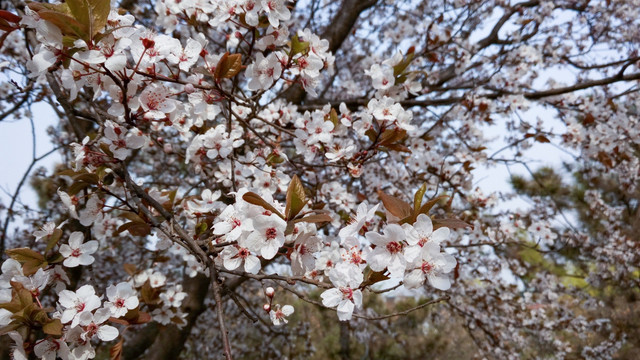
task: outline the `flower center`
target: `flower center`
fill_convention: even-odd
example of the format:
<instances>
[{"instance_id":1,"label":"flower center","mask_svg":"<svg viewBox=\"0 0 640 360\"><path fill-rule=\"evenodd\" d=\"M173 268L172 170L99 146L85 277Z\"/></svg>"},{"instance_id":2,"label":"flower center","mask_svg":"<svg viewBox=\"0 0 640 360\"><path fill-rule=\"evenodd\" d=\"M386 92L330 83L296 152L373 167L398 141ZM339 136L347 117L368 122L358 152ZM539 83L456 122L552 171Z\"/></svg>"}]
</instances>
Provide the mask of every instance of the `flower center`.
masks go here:
<instances>
[{"instance_id":1,"label":"flower center","mask_svg":"<svg viewBox=\"0 0 640 360\"><path fill-rule=\"evenodd\" d=\"M423 261L421 268L422 272L426 274L431 272L434 269L433 264L430 263L425 261L424 263Z\"/></svg>"},{"instance_id":2,"label":"flower center","mask_svg":"<svg viewBox=\"0 0 640 360\"><path fill-rule=\"evenodd\" d=\"M81 250L78 248L73 250L70 256L74 257L78 257L82 255Z\"/></svg>"},{"instance_id":3,"label":"flower center","mask_svg":"<svg viewBox=\"0 0 640 360\"><path fill-rule=\"evenodd\" d=\"M277 234L277 230L276 229L272 227L273 228L268 228L265 233L267 240L271 240L276 238Z\"/></svg>"},{"instance_id":4,"label":"flower center","mask_svg":"<svg viewBox=\"0 0 640 360\"><path fill-rule=\"evenodd\" d=\"M238 256L243 259L244 259L250 255L250 254L249 250L245 248L241 248L240 250L239 248Z\"/></svg>"},{"instance_id":5,"label":"flower center","mask_svg":"<svg viewBox=\"0 0 640 360\"><path fill-rule=\"evenodd\" d=\"M350 288L340 288L340 290L342 293L344 298L348 299L349 300L353 300L353 290Z\"/></svg>"},{"instance_id":6,"label":"flower center","mask_svg":"<svg viewBox=\"0 0 640 360\"><path fill-rule=\"evenodd\" d=\"M77 304L75 308L76 308L77 312L81 312L83 311L85 307L85 303L80 303L78 304Z\"/></svg>"},{"instance_id":7,"label":"flower center","mask_svg":"<svg viewBox=\"0 0 640 360\"><path fill-rule=\"evenodd\" d=\"M402 251L402 244L399 243L399 242L391 241L393 242L389 242L386 246L387 250L392 254L395 254Z\"/></svg>"},{"instance_id":8,"label":"flower center","mask_svg":"<svg viewBox=\"0 0 640 360\"><path fill-rule=\"evenodd\" d=\"M94 323L92 322L91 324L87 325L86 330L86 331L89 336L89 338L94 336L98 331L98 326Z\"/></svg>"},{"instance_id":9,"label":"flower center","mask_svg":"<svg viewBox=\"0 0 640 360\"><path fill-rule=\"evenodd\" d=\"M418 243L419 246L422 247L428 242L429 238L425 237L424 237L420 239Z\"/></svg>"}]
</instances>

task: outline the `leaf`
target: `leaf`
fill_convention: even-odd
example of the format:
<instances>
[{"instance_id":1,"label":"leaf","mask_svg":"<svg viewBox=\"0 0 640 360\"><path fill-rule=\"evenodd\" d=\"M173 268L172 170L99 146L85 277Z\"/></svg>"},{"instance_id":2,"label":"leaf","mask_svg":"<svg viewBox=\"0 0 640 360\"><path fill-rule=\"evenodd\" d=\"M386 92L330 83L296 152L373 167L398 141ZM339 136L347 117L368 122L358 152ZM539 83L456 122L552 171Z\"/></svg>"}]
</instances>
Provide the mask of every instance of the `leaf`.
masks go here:
<instances>
[{"instance_id":1,"label":"leaf","mask_svg":"<svg viewBox=\"0 0 640 360\"><path fill-rule=\"evenodd\" d=\"M244 194L242 198L247 202L251 204L259 206L271 212L276 214L283 219L285 219L284 215L263 199L257 194L252 192L248 192Z\"/></svg>"},{"instance_id":2,"label":"leaf","mask_svg":"<svg viewBox=\"0 0 640 360\"><path fill-rule=\"evenodd\" d=\"M334 130L338 126L340 122L336 111L334 108L331 108L330 113L325 118L326 121L330 121L333 123L334 127Z\"/></svg>"},{"instance_id":3,"label":"leaf","mask_svg":"<svg viewBox=\"0 0 640 360\"><path fill-rule=\"evenodd\" d=\"M136 236L145 236L150 234L151 230L151 226L145 222L133 222L133 221L124 224L117 228L117 232L120 233L126 231L128 231L131 235Z\"/></svg>"},{"instance_id":4,"label":"leaf","mask_svg":"<svg viewBox=\"0 0 640 360\"><path fill-rule=\"evenodd\" d=\"M126 326L131 325L130 322L125 319L119 318L111 317L107 320L114 323L119 324Z\"/></svg>"},{"instance_id":5,"label":"leaf","mask_svg":"<svg viewBox=\"0 0 640 360\"><path fill-rule=\"evenodd\" d=\"M45 248L45 253L49 251L55 247L59 241L63 233L61 229L57 228L53 231L53 232L49 237L49 238L46 249Z\"/></svg>"},{"instance_id":6,"label":"leaf","mask_svg":"<svg viewBox=\"0 0 640 360\"><path fill-rule=\"evenodd\" d=\"M107 22L108 16L111 9L110 0L65 0L74 18L78 20L78 22L85 26L91 38L104 28Z\"/></svg>"},{"instance_id":7,"label":"leaf","mask_svg":"<svg viewBox=\"0 0 640 360\"><path fill-rule=\"evenodd\" d=\"M534 140L541 143L548 143L551 141L548 138L543 135L539 134L540 135L535 136Z\"/></svg>"},{"instance_id":8,"label":"leaf","mask_svg":"<svg viewBox=\"0 0 640 360\"><path fill-rule=\"evenodd\" d=\"M121 338L118 343L115 344L109 351L110 356L110 360L121 360L122 356L123 348L123 338Z\"/></svg>"},{"instance_id":9,"label":"leaf","mask_svg":"<svg viewBox=\"0 0 640 360\"><path fill-rule=\"evenodd\" d=\"M295 55L299 53L303 53L308 51L310 43L306 41L300 41L298 36L297 34L292 37L291 42L291 50L289 55L292 59L294 55Z\"/></svg>"},{"instance_id":10,"label":"leaf","mask_svg":"<svg viewBox=\"0 0 640 360\"><path fill-rule=\"evenodd\" d=\"M607 153L600 151L597 155L597 159L604 165L608 168L613 168L614 164L613 165L613 161L609 155L607 155Z\"/></svg>"},{"instance_id":11,"label":"leaf","mask_svg":"<svg viewBox=\"0 0 640 360\"><path fill-rule=\"evenodd\" d=\"M50 264L54 264L62 262L65 258L59 253L54 253L51 257L47 258L47 263Z\"/></svg>"},{"instance_id":12,"label":"leaf","mask_svg":"<svg viewBox=\"0 0 640 360\"><path fill-rule=\"evenodd\" d=\"M196 235L202 235L207 231L208 227L206 221L202 221L195 227Z\"/></svg>"},{"instance_id":13,"label":"leaf","mask_svg":"<svg viewBox=\"0 0 640 360\"><path fill-rule=\"evenodd\" d=\"M43 332L49 335L56 336L61 336L62 334L62 324L60 320L58 319L53 319L43 325Z\"/></svg>"},{"instance_id":14,"label":"leaf","mask_svg":"<svg viewBox=\"0 0 640 360\"><path fill-rule=\"evenodd\" d=\"M315 215L309 215L299 219L295 219L294 223L303 222L315 223L330 222L333 220L329 215L325 214L319 214Z\"/></svg>"},{"instance_id":15,"label":"leaf","mask_svg":"<svg viewBox=\"0 0 640 360\"><path fill-rule=\"evenodd\" d=\"M386 280L390 279L389 278L388 276L384 275L384 271L375 272L370 270L367 275L366 280L361 284L361 288Z\"/></svg>"},{"instance_id":16,"label":"leaf","mask_svg":"<svg viewBox=\"0 0 640 360\"><path fill-rule=\"evenodd\" d=\"M402 74L406 69L409 65L413 59L415 55L415 49L412 45L412 47L408 49L406 56L404 57L402 61L401 61L393 67L394 72L394 76L398 76Z\"/></svg>"},{"instance_id":17,"label":"leaf","mask_svg":"<svg viewBox=\"0 0 640 360\"><path fill-rule=\"evenodd\" d=\"M18 248L6 250L7 255L13 259L23 264L23 270L26 276L34 274L38 269L47 265L47 263L43 255L29 248Z\"/></svg>"},{"instance_id":18,"label":"leaf","mask_svg":"<svg viewBox=\"0 0 640 360\"><path fill-rule=\"evenodd\" d=\"M20 22L22 18L21 17L10 12L5 10L0 10L0 18L1 18L9 22L15 23L19 23Z\"/></svg>"},{"instance_id":19,"label":"leaf","mask_svg":"<svg viewBox=\"0 0 640 360\"><path fill-rule=\"evenodd\" d=\"M137 273L137 268L135 264L127 263L126 262L123 266L125 272L131 276Z\"/></svg>"},{"instance_id":20,"label":"leaf","mask_svg":"<svg viewBox=\"0 0 640 360\"><path fill-rule=\"evenodd\" d=\"M14 331L22 327L22 324L18 322L12 322L10 324L0 328L0 336L5 335L12 331Z\"/></svg>"},{"instance_id":21,"label":"leaf","mask_svg":"<svg viewBox=\"0 0 640 360\"><path fill-rule=\"evenodd\" d=\"M420 209L421 203L427 188L427 183L425 182L418 190L414 196L414 214L418 214Z\"/></svg>"},{"instance_id":22,"label":"leaf","mask_svg":"<svg viewBox=\"0 0 640 360\"><path fill-rule=\"evenodd\" d=\"M378 194L383 203L384 206L391 214L400 219L404 219L412 214L412 209L410 204L396 197L386 194L382 191L378 191Z\"/></svg>"},{"instance_id":23,"label":"leaf","mask_svg":"<svg viewBox=\"0 0 640 360\"><path fill-rule=\"evenodd\" d=\"M379 144L383 146L387 146L395 143L403 139L407 134L406 130L397 128L389 129L384 131L381 135L379 139Z\"/></svg>"},{"instance_id":24,"label":"leaf","mask_svg":"<svg viewBox=\"0 0 640 360\"><path fill-rule=\"evenodd\" d=\"M375 142L378 134L377 133L373 128L369 128L369 129L365 131L365 135L373 142Z\"/></svg>"},{"instance_id":25,"label":"leaf","mask_svg":"<svg viewBox=\"0 0 640 360\"><path fill-rule=\"evenodd\" d=\"M36 2L29 2L28 7L34 11L38 12L45 11L49 11L59 13L70 17L74 17L70 10L68 4L64 3L56 4L52 4Z\"/></svg>"},{"instance_id":26,"label":"leaf","mask_svg":"<svg viewBox=\"0 0 640 360\"><path fill-rule=\"evenodd\" d=\"M424 204L421 207L418 213L419 214L428 214L428 213L434 205L438 203L441 199L448 198L450 197L447 195L440 195L428 201Z\"/></svg>"},{"instance_id":27,"label":"leaf","mask_svg":"<svg viewBox=\"0 0 640 360\"><path fill-rule=\"evenodd\" d=\"M300 212L307 202L304 188L298 176L294 175L291 181L287 190L286 199L286 206L285 210L286 220L291 220Z\"/></svg>"},{"instance_id":28,"label":"leaf","mask_svg":"<svg viewBox=\"0 0 640 360\"><path fill-rule=\"evenodd\" d=\"M214 74L214 79L219 80L225 78L231 78L238 74L243 68L241 58L241 54L234 54L230 55L227 51L221 58L216 66Z\"/></svg>"},{"instance_id":29,"label":"leaf","mask_svg":"<svg viewBox=\"0 0 640 360\"><path fill-rule=\"evenodd\" d=\"M406 146L401 144L395 143L397 144L392 144L386 145L387 150L391 150L400 152L411 153L411 150Z\"/></svg>"},{"instance_id":30,"label":"leaf","mask_svg":"<svg viewBox=\"0 0 640 360\"><path fill-rule=\"evenodd\" d=\"M135 325L144 324L150 322L152 319L150 314L146 312L139 312L136 318L132 320L130 320L132 324L137 324Z\"/></svg>"},{"instance_id":31,"label":"leaf","mask_svg":"<svg viewBox=\"0 0 640 360\"><path fill-rule=\"evenodd\" d=\"M473 225L459 219L453 218L446 218L444 219L432 219L434 230L438 228L445 227L452 229L469 228L474 229Z\"/></svg>"},{"instance_id":32,"label":"leaf","mask_svg":"<svg viewBox=\"0 0 640 360\"><path fill-rule=\"evenodd\" d=\"M73 196L77 194L82 190L88 187L91 184L89 184L85 182L75 182L68 188L67 193L71 196Z\"/></svg>"},{"instance_id":33,"label":"leaf","mask_svg":"<svg viewBox=\"0 0 640 360\"><path fill-rule=\"evenodd\" d=\"M70 35L79 38L88 39L88 28L84 25L72 17L59 12L46 10L38 11L38 15L43 19L49 21L59 28L63 35Z\"/></svg>"},{"instance_id":34,"label":"leaf","mask_svg":"<svg viewBox=\"0 0 640 360\"><path fill-rule=\"evenodd\" d=\"M140 294L142 301L148 305L154 305L160 303L159 293L160 295L160 290L155 288L151 287L149 280L147 280L143 285L140 290ZM135 311L139 310L135 309L128 312ZM129 313L126 314L129 315ZM124 317L127 318L127 316Z\"/></svg>"},{"instance_id":35,"label":"leaf","mask_svg":"<svg viewBox=\"0 0 640 360\"><path fill-rule=\"evenodd\" d=\"M98 184L99 180L99 176L97 174L93 173L82 173L73 177L75 181L86 182L84 183L94 184Z\"/></svg>"},{"instance_id":36,"label":"leaf","mask_svg":"<svg viewBox=\"0 0 640 360\"><path fill-rule=\"evenodd\" d=\"M11 281L10 283L12 288L12 298L10 302L0 304L0 308L5 309L13 313L15 319L19 312L33 304L33 298L30 292L24 288L24 285L18 282Z\"/></svg>"}]
</instances>

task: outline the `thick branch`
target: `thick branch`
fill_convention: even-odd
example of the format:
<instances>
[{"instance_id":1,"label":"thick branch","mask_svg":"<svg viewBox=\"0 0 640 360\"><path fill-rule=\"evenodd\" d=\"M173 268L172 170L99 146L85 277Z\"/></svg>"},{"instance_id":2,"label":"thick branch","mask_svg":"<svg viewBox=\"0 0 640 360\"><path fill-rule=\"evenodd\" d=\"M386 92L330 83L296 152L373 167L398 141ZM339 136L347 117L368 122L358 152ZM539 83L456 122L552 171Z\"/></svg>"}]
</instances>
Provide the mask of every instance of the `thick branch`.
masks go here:
<instances>
[{"instance_id":1,"label":"thick branch","mask_svg":"<svg viewBox=\"0 0 640 360\"><path fill-rule=\"evenodd\" d=\"M357 20L362 12L376 4L377 0L344 0L341 5L335 16L320 37L329 41L329 51L335 53L342 45L344 41L350 33ZM287 89L283 94L283 98L292 103L299 104L304 100L306 93L300 84L294 84Z\"/></svg>"}]
</instances>

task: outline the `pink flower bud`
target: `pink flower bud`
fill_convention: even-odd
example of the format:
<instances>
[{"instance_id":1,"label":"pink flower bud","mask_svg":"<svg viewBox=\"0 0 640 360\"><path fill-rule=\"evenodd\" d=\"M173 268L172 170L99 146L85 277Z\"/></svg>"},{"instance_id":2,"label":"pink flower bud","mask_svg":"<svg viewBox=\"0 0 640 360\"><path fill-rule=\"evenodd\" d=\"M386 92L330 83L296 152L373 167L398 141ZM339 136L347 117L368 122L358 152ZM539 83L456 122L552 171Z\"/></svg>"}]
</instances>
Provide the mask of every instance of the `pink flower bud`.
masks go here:
<instances>
[{"instance_id":1,"label":"pink flower bud","mask_svg":"<svg viewBox=\"0 0 640 360\"><path fill-rule=\"evenodd\" d=\"M264 304L263 307L264 311L268 313L269 311L270 313L271 308L272 307L268 304Z\"/></svg>"}]
</instances>

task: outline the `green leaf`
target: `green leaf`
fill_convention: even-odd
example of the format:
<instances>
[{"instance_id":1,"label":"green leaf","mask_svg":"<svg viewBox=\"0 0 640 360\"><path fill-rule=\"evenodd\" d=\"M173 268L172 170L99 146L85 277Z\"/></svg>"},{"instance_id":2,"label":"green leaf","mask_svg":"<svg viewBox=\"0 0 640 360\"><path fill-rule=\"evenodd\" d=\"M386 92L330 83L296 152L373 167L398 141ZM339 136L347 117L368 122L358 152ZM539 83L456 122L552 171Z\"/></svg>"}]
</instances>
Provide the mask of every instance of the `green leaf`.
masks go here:
<instances>
[{"instance_id":1,"label":"green leaf","mask_svg":"<svg viewBox=\"0 0 640 360\"><path fill-rule=\"evenodd\" d=\"M61 229L57 228L56 228L50 236L45 251L46 252L50 251L52 248L56 246L60 239L63 233Z\"/></svg>"},{"instance_id":2,"label":"green leaf","mask_svg":"<svg viewBox=\"0 0 640 360\"><path fill-rule=\"evenodd\" d=\"M418 214L421 206L422 200L426 191L427 187L426 181L419 189L414 196L414 214Z\"/></svg>"},{"instance_id":3,"label":"green leaf","mask_svg":"<svg viewBox=\"0 0 640 360\"><path fill-rule=\"evenodd\" d=\"M406 55L401 62L397 64L393 67L394 71L394 76L398 77L399 75L403 74L407 67L409 66L413 59L415 55L414 50L415 52L415 47L411 47L408 51Z\"/></svg>"},{"instance_id":4,"label":"green leaf","mask_svg":"<svg viewBox=\"0 0 640 360\"><path fill-rule=\"evenodd\" d=\"M208 227L206 221L202 221L195 227L196 235L201 235L205 233L207 231Z\"/></svg>"},{"instance_id":5,"label":"green leaf","mask_svg":"<svg viewBox=\"0 0 640 360\"><path fill-rule=\"evenodd\" d=\"M418 212L418 214L428 214L428 213L433 207L436 204L442 199L449 198L449 196L447 195L441 195L431 199L424 204L422 206Z\"/></svg>"},{"instance_id":6,"label":"green leaf","mask_svg":"<svg viewBox=\"0 0 640 360\"><path fill-rule=\"evenodd\" d=\"M294 175L291 181L287 190L286 199L286 206L285 210L286 220L290 220L294 218L302 209L305 205L307 201L305 191L299 178L297 175Z\"/></svg>"},{"instance_id":7,"label":"green leaf","mask_svg":"<svg viewBox=\"0 0 640 360\"><path fill-rule=\"evenodd\" d=\"M271 212L276 214L283 219L285 219L284 215L263 199L257 194L252 192L248 192L243 195L243 200L251 204L259 206Z\"/></svg>"},{"instance_id":8,"label":"green leaf","mask_svg":"<svg viewBox=\"0 0 640 360\"><path fill-rule=\"evenodd\" d=\"M336 110L333 108L331 108L330 113L325 118L326 121L331 121L334 125L334 129L337 128L340 123Z\"/></svg>"},{"instance_id":9,"label":"green leaf","mask_svg":"<svg viewBox=\"0 0 640 360\"><path fill-rule=\"evenodd\" d=\"M61 336L62 334L62 324L60 320L58 319L53 319L43 325L43 332L46 334L54 336Z\"/></svg>"},{"instance_id":10,"label":"green leaf","mask_svg":"<svg viewBox=\"0 0 640 360\"><path fill-rule=\"evenodd\" d=\"M292 37L291 42L291 50L289 56L292 57L297 54L302 53L304 53L308 51L310 43L306 41L300 41L298 36L297 34Z\"/></svg>"},{"instance_id":11,"label":"green leaf","mask_svg":"<svg viewBox=\"0 0 640 360\"><path fill-rule=\"evenodd\" d=\"M86 26L89 35L92 37L105 27L107 23L109 13L111 9L110 0L66 0L66 3L74 17L82 24Z\"/></svg>"}]
</instances>

